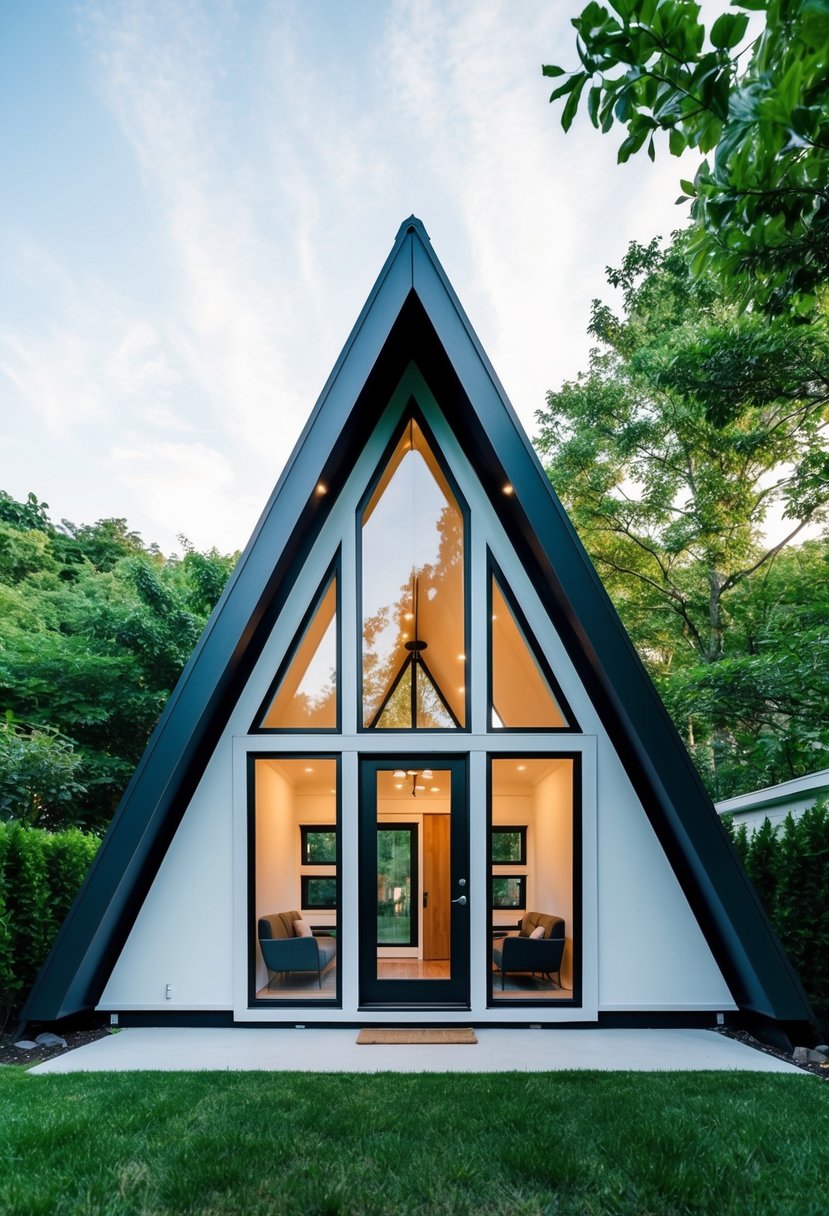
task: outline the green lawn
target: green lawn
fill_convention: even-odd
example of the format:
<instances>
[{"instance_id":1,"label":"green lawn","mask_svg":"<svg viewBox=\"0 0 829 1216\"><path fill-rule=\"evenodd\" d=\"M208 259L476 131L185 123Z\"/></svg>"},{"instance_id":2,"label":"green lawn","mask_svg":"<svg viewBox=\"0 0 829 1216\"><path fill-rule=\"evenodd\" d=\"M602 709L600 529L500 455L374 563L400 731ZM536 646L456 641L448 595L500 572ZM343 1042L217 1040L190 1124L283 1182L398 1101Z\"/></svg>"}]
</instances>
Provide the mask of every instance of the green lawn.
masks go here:
<instances>
[{"instance_id":1,"label":"green lawn","mask_svg":"<svg viewBox=\"0 0 829 1216\"><path fill-rule=\"evenodd\" d=\"M5 1216L119 1213L196 1213L245 1215L263 1213L456 1214L666 1216L676 1213L824 1216L829 1210L829 1086L814 1078L764 1074L640 1074L632 1073L303 1075L258 1073L167 1073L30 1076L20 1068L0 1068L0 1209Z\"/></svg>"}]
</instances>

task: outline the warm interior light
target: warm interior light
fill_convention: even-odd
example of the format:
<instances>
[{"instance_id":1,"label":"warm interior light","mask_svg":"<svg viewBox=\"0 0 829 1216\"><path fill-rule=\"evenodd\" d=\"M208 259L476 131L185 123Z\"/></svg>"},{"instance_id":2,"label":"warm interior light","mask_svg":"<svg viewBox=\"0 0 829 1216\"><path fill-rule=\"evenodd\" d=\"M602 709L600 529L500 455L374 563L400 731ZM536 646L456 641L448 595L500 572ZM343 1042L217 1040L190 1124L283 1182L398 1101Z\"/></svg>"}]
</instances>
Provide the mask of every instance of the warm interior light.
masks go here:
<instances>
[{"instance_id":1,"label":"warm interior light","mask_svg":"<svg viewBox=\"0 0 829 1216\"><path fill-rule=\"evenodd\" d=\"M509 483L507 483L503 486L502 491L503 493L508 496L512 495L514 491L513 486Z\"/></svg>"},{"instance_id":2,"label":"warm interior light","mask_svg":"<svg viewBox=\"0 0 829 1216\"><path fill-rule=\"evenodd\" d=\"M395 784L394 788L397 790L401 790L404 786L400 783L395 783Z\"/></svg>"},{"instance_id":3,"label":"warm interior light","mask_svg":"<svg viewBox=\"0 0 829 1216\"><path fill-rule=\"evenodd\" d=\"M316 487L316 491L315 491L318 496L324 496L327 492L327 486L323 483L319 482Z\"/></svg>"},{"instance_id":4,"label":"warm interior light","mask_svg":"<svg viewBox=\"0 0 829 1216\"><path fill-rule=\"evenodd\" d=\"M440 792L440 787L436 786L432 786L434 787L431 787L431 792L435 793Z\"/></svg>"},{"instance_id":5,"label":"warm interior light","mask_svg":"<svg viewBox=\"0 0 829 1216\"><path fill-rule=\"evenodd\" d=\"M526 770L526 765L520 763L517 767L517 771L521 772Z\"/></svg>"},{"instance_id":6,"label":"warm interior light","mask_svg":"<svg viewBox=\"0 0 829 1216\"><path fill-rule=\"evenodd\" d=\"M312 766L309 766L304 769L305 773L313 773L314 770Z\"/></svg>"},{"instance_id":7,"label":"warm interior light","mask_svg":"<svg viewBox=\"0 0 829 1216\"><path fill-rule=\"evenodd\" d=\"M405 771L401 769L394 770L393 777L396 779L402 779L407 775Z\"/></svg>"},{"instance_id":8,"label":"warm interior light","mask_svg":"<svg viewBox=\"0 0 829 1216\"><path fill-rule=\"evenodd\" d=\"M459 661L465 661L466 657L465 654L458 654L458 656L457 657Z\"/></svg>"},{"instance_id":9,"label":"warm interior light","mask_svg":"<svg viewBox=\"0 0 829 1216\"><path fill-rule=\"evenodd\" d=\"M427 768L427 769L422 770L422 775L425 780L431 780L433 776L432 770Z\"/></svg>"}]
</instances>

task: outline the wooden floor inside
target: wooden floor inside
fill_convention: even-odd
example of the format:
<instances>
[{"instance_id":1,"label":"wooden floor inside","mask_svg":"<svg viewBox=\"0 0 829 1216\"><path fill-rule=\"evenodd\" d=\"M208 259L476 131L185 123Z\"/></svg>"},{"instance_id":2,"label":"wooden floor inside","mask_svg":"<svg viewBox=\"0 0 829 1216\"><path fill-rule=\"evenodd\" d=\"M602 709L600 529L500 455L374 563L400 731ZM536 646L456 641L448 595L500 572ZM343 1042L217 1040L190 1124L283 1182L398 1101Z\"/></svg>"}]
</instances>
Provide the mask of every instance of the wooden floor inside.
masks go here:
<instances>
[{"instance_id":1,"label":"wooden floor inside","mask_svg":"<svg viewBox=\"0 0 829 1216\"><path fill-rule=\"evenodd\" d=\"M414 958L378 958L377 973L379 979L450 979L450 960L421 960Z\"/></svg>"}]
</instances>

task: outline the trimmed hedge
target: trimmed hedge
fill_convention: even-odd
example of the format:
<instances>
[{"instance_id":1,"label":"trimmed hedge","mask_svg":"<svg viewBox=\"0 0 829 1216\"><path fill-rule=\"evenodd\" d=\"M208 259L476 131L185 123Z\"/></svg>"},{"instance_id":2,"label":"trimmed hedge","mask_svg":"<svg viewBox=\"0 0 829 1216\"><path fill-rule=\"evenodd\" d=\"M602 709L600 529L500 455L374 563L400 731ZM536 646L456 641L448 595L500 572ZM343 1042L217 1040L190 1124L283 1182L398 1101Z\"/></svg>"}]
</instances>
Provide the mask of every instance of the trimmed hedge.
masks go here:
<instances>
[{"instance_id":1,"label":"trimmed hedge","mask_svg":"<svg viewBox=\"0 0 829 1216\"><path fill-rule=\"evenodd\" d=\"M14 822L0 822L0 1031L13 1014L18 1013L43 961L100 845L98 837L73 828L55 833Z\"/></svg>"},{"instance_id":2,"label":"trimmed hedge","mask_svg":"<svg viewBox=\"0 0 829 1216\"><path fill-rule=\"evenodd\" d=\"M825 802L819 802L796 819L789 813L781 828L775 829L768 819L751 835L744 825L736 830L729 816L723 818L738 852L765 905L769 917L793 963L820 1019L829 1023L829 809Z\"/></svg>"}]
</instances>

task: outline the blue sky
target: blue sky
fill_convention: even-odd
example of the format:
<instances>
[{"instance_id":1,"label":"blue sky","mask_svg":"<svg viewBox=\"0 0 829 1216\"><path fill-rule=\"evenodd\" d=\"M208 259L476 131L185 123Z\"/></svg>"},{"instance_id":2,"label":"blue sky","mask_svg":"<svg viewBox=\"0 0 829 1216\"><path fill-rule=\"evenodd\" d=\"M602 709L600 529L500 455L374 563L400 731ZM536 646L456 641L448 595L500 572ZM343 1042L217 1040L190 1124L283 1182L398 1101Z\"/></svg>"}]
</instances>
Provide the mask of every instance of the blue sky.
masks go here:
<instances>
[{"instance_id":1,"label":"blue sky","mask_svg":"<svg viewBox=\"0 0 829 1216\"><path fill-rule=\"evenodd\" d=\"M629 241L668 233L686 218L674 204L682 165L666 155L616 166L617 134L602 138L584 123L563 135L539 65L575 60L570 19L582 5L558 0L357 0L341 5L331 0L124 0L96 3L8 2L0 6L0 265L0 485L19 498L32 490L49 503L53 517L88 522L116 514L169 553L181 532L199 547L243 547L406 215L418 214L528 432L547 391L586 366L590 300L604 294L604 266L618 263Z\"/></svg>"}]
</instances>

